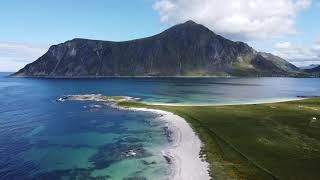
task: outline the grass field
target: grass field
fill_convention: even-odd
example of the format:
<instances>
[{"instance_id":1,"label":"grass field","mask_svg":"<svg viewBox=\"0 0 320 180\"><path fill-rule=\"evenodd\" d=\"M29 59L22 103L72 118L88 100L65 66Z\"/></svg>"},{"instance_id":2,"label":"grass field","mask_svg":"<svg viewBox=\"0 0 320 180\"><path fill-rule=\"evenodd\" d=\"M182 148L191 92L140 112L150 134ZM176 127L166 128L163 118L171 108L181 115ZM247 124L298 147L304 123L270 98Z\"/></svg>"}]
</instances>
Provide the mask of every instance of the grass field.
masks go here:
<instances>
[{"instance_id":1,"label":"grass field","mask_svg":"<svg viewBox=\"0 0 320 180\"><path fill-rule=\"evenodd\" d=\"M159 109L172 112L186 119L204 143L202 154L210 164L210 173L214 179L292 179L315 180L320 179L320 98L313 98L304 100L287 102L251 105L209 106L170 106L148 105L136 102L120 102L119 105L125 107L142 107L154 109Z\"/></svg>"},{"instance_id":2,"label":"grass field","mask_svg":"<svg viewBox=\"0 0 320 180\"><path fill-rule=\"evenodd\" d=\"M101 96L100 99L107 101L117 101L126 100L126 97L122 96Z\"/></svg>"}]
</instances>

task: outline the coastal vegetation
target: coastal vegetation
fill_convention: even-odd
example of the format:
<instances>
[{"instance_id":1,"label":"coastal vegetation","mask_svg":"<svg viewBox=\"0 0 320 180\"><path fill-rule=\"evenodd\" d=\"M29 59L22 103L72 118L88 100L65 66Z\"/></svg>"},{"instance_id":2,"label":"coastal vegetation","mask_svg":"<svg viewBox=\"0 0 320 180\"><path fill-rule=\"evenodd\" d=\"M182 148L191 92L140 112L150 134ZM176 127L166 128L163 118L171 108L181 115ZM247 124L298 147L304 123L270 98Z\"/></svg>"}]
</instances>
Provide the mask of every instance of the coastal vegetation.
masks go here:
<instances>
[{"instance_id":1,"label":"coastal vegetation","mask_svg":"<svg viewBox=\"0 0 320 180\"><path fill-rule=\"evenodd\" d=\"M123 96L101 96L100 98L101 100L112 101L120 101L127 100L127 97Z\"/></svg>"},{"instance_id":2,"label":"coastal vegetation","mask_svg":"<svg viewBox=\"0 0 320 180\"><path fill-rule=\"evenodd\" d=\"M201 155L210 163L210 173L213 179L318 179L320 175L318 167L320 163L320 98L311 98L302 100L288 102L244 105L206 106L175 106L153 105L146 104L139 102L119 102L118 106L129 108L143 108L158 109L172 112L184 118L192 127L199 136L203 143Z\"/></svg>"}]
</instances>

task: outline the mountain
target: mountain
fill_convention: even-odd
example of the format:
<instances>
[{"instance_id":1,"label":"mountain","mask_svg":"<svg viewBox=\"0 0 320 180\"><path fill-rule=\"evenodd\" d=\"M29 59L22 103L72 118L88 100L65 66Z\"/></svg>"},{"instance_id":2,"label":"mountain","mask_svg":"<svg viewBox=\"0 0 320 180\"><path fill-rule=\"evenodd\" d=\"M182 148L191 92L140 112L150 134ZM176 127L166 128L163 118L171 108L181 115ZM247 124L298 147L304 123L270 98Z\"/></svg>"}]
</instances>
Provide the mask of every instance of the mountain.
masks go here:
<instances>
[{"instance_id":1,"label":"mountain","mask_svg":"<svg viewBox=\"0 0 320 180\"><path fill-rule=\"evenodd\" d=\"M303 70L312 69L317 67L320 66L319 64L311 64L311 65L300 67L299 68Z\"/></svg>"},{"instance_id":2,"label":"mountain","mask_svg":"<svg viewBox=\"0 0 320 180\"><path fill-rule=\"evenodd\" d=\"M61 44L51 46L46 53L34 62L25 66L25 67L12 75L16 76L49 77L90 77L113 76L202 76L206 75L233 76L294 76L300 73L299 68L291 64L279 57L266 53L258 52L243 42L234 42L216 34L204 26L191 21L184 22L186 23L176 25L159 34L146 38L121 42L117 42L82 39L74 39Z\"/></svg>"},{"instance_id":3,"label":"mountain","mask_svg":"<svg viewBox=\"0 0 320 180\"><path fill-rule=\"evenodd\" d=\"M317 66L313 68L304 70L305 72L310 73L314 78L315 76L318 77L320 76L320 65Z\"/></svg>"}]
</instances>

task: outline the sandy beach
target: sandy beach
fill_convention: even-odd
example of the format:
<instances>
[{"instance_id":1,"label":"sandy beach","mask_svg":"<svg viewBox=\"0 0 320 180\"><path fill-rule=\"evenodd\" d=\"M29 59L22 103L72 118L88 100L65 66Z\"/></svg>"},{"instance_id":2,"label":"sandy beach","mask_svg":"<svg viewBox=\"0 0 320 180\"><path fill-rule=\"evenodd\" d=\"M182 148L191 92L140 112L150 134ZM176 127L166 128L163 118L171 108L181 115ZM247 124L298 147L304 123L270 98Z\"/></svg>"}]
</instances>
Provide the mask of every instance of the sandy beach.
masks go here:
<instances>
[{"instance_id":1,"label":"sandy beach","mask_svg":"<svg viewBox=\"0 0 320 180\"><path fill-rule=\"evenodd\" d=\"M169 106L216 106L233 105L243 105L260 104L273 103L286 102L300 100L307 99L309 98L303 98L298 97L294 98L273 98L269 99L261 100L247 102L243 102L225 103L188 103L160 103L142 102L148 105L152 105Z\"/></svg>"},{"instance_id":2,"label":"sandy beach","mask_svg":"<svg viewBox=\"0 0 320 180\"><path fill-rule=\"evenodd\" d=\"M210 179L209 170L209 163L200 157L200 153L202 145L201 141L197 135L193 130L186 120L181 117L170 112L155 109L139 108L124 108L120 107L112 101L113 103L107 105L115 108L134 111L143 111L155 113L161 115L155 119L167 123L168 131L172 132L171 136L173 141L170 145L162 150L162 156L171 164L172 170L169 179L178 180L205 180ZM93 95L74 95L68 96L67 100L78 100L101 101L105 101L109 102L109 100L104 100L100 97L104 97L98 93ZM302 98L281 98L276 99L270 99L246 103L240 103L243 104L259 104L266 103L283 102L304 99ZM175 106L177 105L182 106L194 106L194 104L162 104L160 105ZM124 100L134 100L135 98L124 96ZM235 105L238 103L231 103L229 104L223 104L226 105ZM210 104L210 106L219 105L221 104ZM208 106L203 104L199 105L197 106Z\"/></svg>"},{"instance_id":3,"label":"sandy beach","mask_svg":"<svg viewBox=\"0 0 320 180\"><path fill-rule=\"evenodd\" d=\"M170 179L177 180L206 180L210 179L208 171L209 164L199 156L202 145L202 143L199 138L187 122L182 118L170 112L159 110L150 109L142 108L129 108L130 110L139 111L146 111L156 113L162 115L157 119L162 121L167 122L169 130L173 132L173 139L174 141L172 145L166 149L163 150L163 156L170 159L173 166L173 170Z\"/></svg>"},{"instance_id":4,"label":"sandy beach","mask_svg":"<svg viewBox=\"0 0 320 180\"><path fill-rule=\"evenodd\" d=\"M187 122L181 117L170 112L160 110L143 108L123 108L118 106L117 103L113 103L105 105L119 109L135 111L143 111L155 113L160 115L156 120L162 121L166 123L169 131L173 133L171 136L173 141L170 145L162 150L162 155L172 166L172 170L169 179L178 180L206 180L210 179L209 172L209 165L204 159L200 157L200 153L202 145L202 143L199 138ZM70 95L65 97L64 100L89 101L110 101L101 99L102 95L100 94L88 94L86 95ZM126 100L134 100L135 98L124 96Z\"/></svg>"}]
</instances>

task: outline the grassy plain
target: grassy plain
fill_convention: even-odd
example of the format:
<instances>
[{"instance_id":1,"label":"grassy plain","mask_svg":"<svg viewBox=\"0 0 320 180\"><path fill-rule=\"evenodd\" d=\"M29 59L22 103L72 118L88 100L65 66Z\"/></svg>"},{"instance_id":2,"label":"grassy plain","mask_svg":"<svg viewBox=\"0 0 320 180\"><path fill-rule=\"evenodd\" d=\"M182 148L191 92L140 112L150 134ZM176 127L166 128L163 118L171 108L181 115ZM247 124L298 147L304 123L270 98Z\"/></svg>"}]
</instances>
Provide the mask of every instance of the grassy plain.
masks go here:
<instances>
[{"instance_id":1,"label":"grassy plain","mask_svg":"<svg viewBox=\"0 0 320 180\"><path fill-rule=\"evenodd\" d=\"M204 144L201 154L210 164L210 174L215 179L304 179L320 179L320 98L313 98L290 102L244 105L208 106L175 106L149 105L137 102L119 102L118 105L125 107L141 107L153 109L159 109L172 112L184 118L192 127L199 136Z\"/></svg>"}]
</instances>

